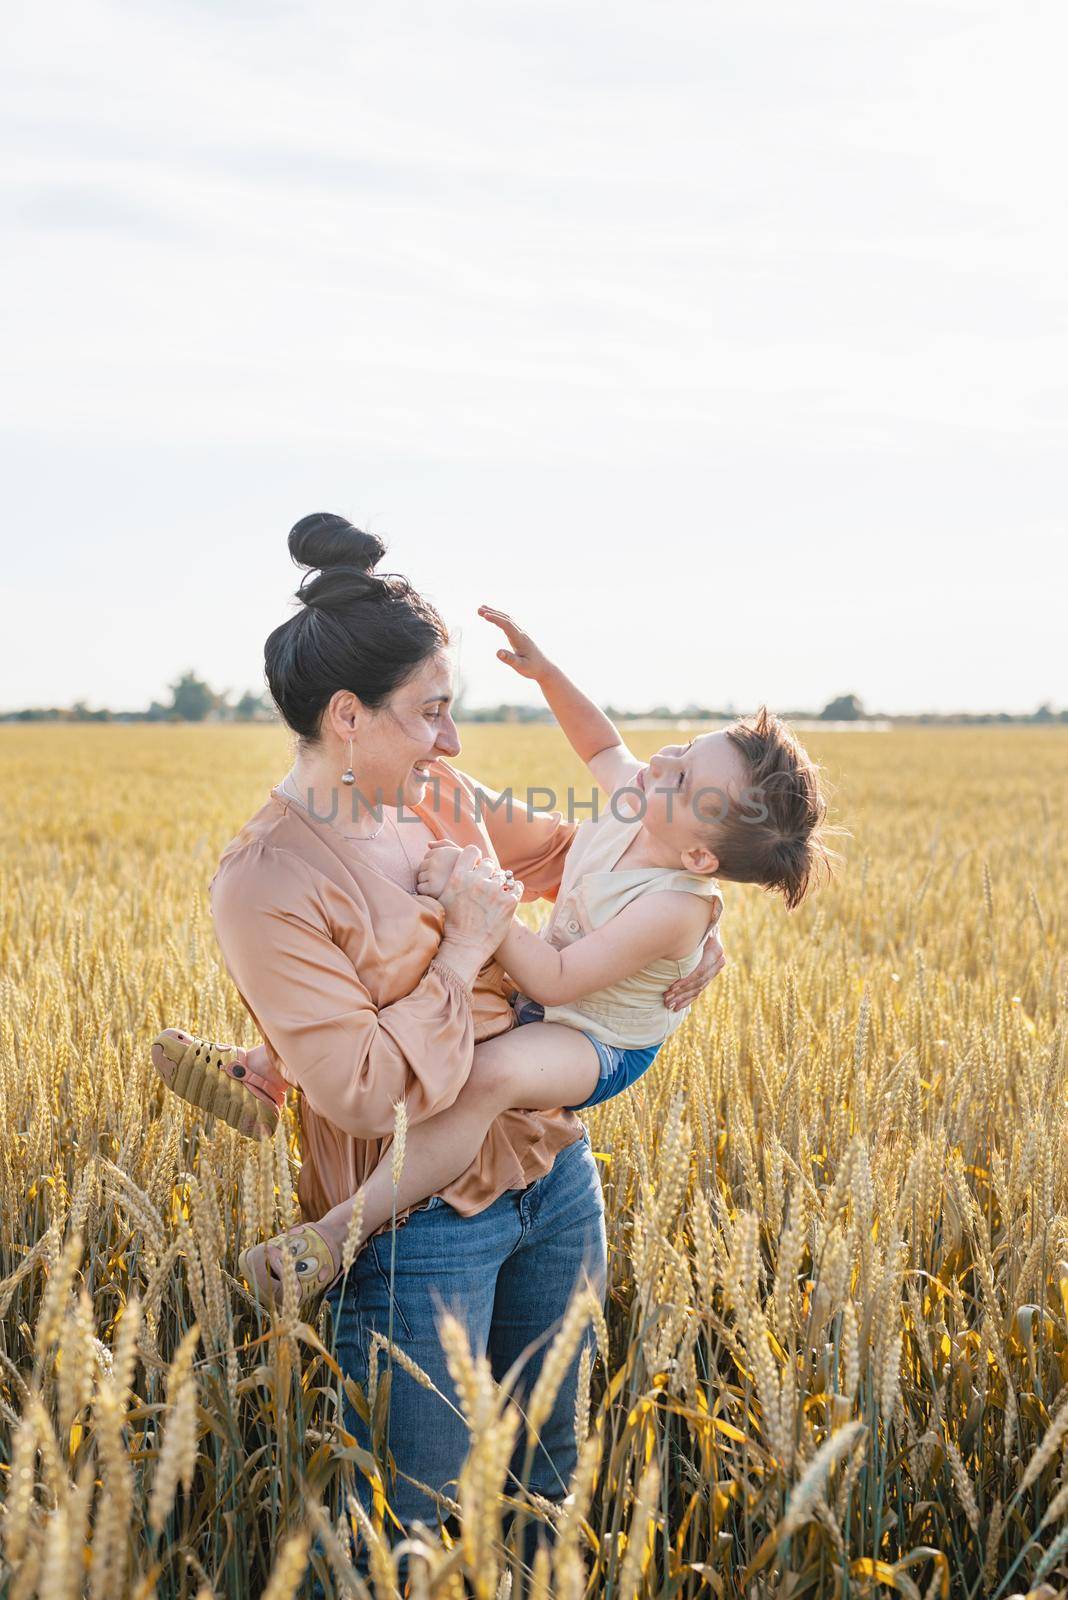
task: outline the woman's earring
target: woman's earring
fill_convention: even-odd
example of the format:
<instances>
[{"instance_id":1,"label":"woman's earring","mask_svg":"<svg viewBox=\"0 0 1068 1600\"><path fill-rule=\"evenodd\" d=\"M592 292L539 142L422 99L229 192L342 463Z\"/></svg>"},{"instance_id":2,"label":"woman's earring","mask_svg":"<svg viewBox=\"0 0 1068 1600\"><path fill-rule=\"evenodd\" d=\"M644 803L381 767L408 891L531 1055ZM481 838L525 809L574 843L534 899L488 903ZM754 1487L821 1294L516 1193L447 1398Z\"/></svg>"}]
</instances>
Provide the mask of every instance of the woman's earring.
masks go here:
<instances>
[{"instance_id":1,"label":"woman's earring","mask_svg":"<svg viewBox=\"0 0 1068 1600\"><path fill-rule=\"evenodd\" d=\"M350 737L348 741L349 753L349 767L341 774L341 782L345 785L350 787L355 784L356 778L352 766L352 740Z\"/></svg>"}]
</instances>

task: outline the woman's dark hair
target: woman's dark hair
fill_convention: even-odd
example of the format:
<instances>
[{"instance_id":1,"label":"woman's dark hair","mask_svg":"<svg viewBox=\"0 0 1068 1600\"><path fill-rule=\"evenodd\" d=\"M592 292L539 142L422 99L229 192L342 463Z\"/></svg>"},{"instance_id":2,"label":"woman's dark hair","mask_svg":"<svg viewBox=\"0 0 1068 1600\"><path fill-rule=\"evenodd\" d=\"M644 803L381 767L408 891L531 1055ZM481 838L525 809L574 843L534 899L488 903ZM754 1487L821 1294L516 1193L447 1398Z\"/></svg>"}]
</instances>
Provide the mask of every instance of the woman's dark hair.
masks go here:
<instances>
[{"instance_id":1,"label":"woman's dark hair","mask_svg":"<svg viewBox=\"0 0 1068 1600\"><path fill-rule=\"evenodd\" d=\"M266 679L276 706L289 728L308 741L318 739L323 712L334 692L346 688L371 710L380 706L431 656L448 643L448 632L438 612L399 575L376 575L373 570L386 551L383 542L374 535L361 531L340 515L322 512L303 517L289 532L288 547L294 563L316 575L303 579L296 595L303 607L268 635L264 653Z\"/></svg>"}]
</instances>

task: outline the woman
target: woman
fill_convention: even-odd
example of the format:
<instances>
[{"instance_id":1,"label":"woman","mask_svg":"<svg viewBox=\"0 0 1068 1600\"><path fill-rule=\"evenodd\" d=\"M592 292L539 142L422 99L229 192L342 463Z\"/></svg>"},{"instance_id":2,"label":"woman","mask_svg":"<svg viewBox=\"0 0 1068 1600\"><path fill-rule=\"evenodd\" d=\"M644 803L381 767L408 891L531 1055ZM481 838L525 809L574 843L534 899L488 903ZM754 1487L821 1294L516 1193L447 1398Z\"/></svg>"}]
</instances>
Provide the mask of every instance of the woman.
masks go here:
<instances>
[{"instance_id":1,"label":"woman","mask_svg":"<svg viewBox=\"0 0 1068 1600\"><path fill-rule=\"evenodd\" d=\"M501 969L490 961L519 898L494 862L525 884L524 899L555 895L574 828L559 817L512 806L482 807L488 792L444 763L461 749L452 716L447 632L437 612L402 579L373 574L384 546L340 517L319 513L298 522L288 540L294 561L318 574L299 589L303 608L268 636L265 671L274 702L298 741L293 770L225 850L210 886L212 914L225 963L264 1040L272 1065L299 1090L303 1155L298 1194L305 1219L315 1220L359 1187L390 1143L397 1101L404 1101L410 1125L452 1104L470 1073L475 1042L504 1032L514 1022ZM603 1296L606 1272L603 1200L586 1129L571 1111L514 1111L497 1117L475 1162L442 1192L397 1218L391 1323L389 1236L372 1237L347 1278L330 1292L340 1365L357 1383L366 1383L369 1336L389 1333L447 1396L454 1393L436 1333L436 1311L447 1306L465 1321L473 1350L487 1356L498 1379L519 1360L526 1392L577 1282L586 1274ZM401 1522L436 1520L437 1506L421 1486L446 1491L466 1456L466 1428L454 1411L394 1365L388 1435L399 1473L390 1501ZM543 1433L530 1486L550 1499L560 1498L573 1467L577 1354ZM459 865L444 904L417 895L416 876L427 847L436 837L473 847ZM714 939L700 968L679 986L676 1001L691 999L723 961ZM339 781L364 797L389 798L382 810L338 808ZM348 1425L364 1445L367 1431L350 1410Z\"/></svg>"}]
</instances>

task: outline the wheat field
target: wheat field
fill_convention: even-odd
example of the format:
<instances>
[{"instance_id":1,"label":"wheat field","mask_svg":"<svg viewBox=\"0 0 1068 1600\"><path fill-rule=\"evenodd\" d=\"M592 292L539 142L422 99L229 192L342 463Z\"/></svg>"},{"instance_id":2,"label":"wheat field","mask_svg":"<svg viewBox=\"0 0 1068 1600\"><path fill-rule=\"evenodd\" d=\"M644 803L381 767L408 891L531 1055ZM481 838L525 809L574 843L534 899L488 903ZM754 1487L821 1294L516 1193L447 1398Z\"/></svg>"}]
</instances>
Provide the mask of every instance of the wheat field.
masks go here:
<instances>
[{"instance_id":1,"label":"wheat field","mask_svg":"<svg viewBox=\"0 0 1068 1600\"><path fill-rule=\"evenodd\" d=\"M1068 1128L1065 1044L1068 731L1012 729L804 735L834 785L834 817L850 829L837 881L791 916L757 890L728 888L722 935L730 963L637 1089L588 1114L605 1186L611 1264L607 1314L578 1298L545 1367L550 1384L592 1319L599 1353L583 1370L576 1416L580 1466L562 1509L537 1502L504 1480L508 1441L534 1429L552 1394L543 1387L523 1415L470 1356L459 1322L441 1328L473 1443L447 1523L412 1533L404 1579L412 1596L670 1597L987 1596L1068 1594ZM235 1275L237 1250L292 1220L299 1145L291 1112L274 1143L254 1147L164 1097L148 1061L148 1039L165 1023L249 1044L257 1041L217 956L205 892L220 850L290 764L288 737L275 727L2 727L0 1134L0 1592L11 1597L191 1596L400 1595L399 1548L388 1543L389 1466L382 1444L391 1351L382 1349L370 1407L376 1456L361 1459L344 1430L327 1313L312 1326L295 1318L295 1286L275 1320L264 1316ZM553 729L468 727L460 765L496 786L579 781L581 770ZM503 1516L516 1508L555 1533L527 1571ZM377 1482L374 1518L363 1517L350 1490L361 1472ZM646 731L632 741L643 756L662 741Z\"/></svg>"}]
</instances>

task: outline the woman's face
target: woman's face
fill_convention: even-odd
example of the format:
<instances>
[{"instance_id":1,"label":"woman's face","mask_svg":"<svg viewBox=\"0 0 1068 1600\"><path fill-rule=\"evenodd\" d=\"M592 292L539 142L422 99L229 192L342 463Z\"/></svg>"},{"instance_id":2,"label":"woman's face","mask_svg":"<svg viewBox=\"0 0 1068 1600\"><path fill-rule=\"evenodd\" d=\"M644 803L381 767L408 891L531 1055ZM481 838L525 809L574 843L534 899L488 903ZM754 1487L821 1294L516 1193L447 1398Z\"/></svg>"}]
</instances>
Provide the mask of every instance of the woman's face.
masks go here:
<instances>
[{"instance_id":1,"label":"woman's face","mask_svg":"<svg viewBox=\"0 0 1068 1600\"><path fill-rule=\"evenodd\" d=\"M408 681L399 687L387 703L375 711L359 710L359 724L354 733L353 766L359 791L369 801L412 808L424 800L428 782L427 768L433 759L454 757L460 751L460 742L451 713L453 669L449 657L442 651L428 658Z\"/></svg>"}]
</instances>

